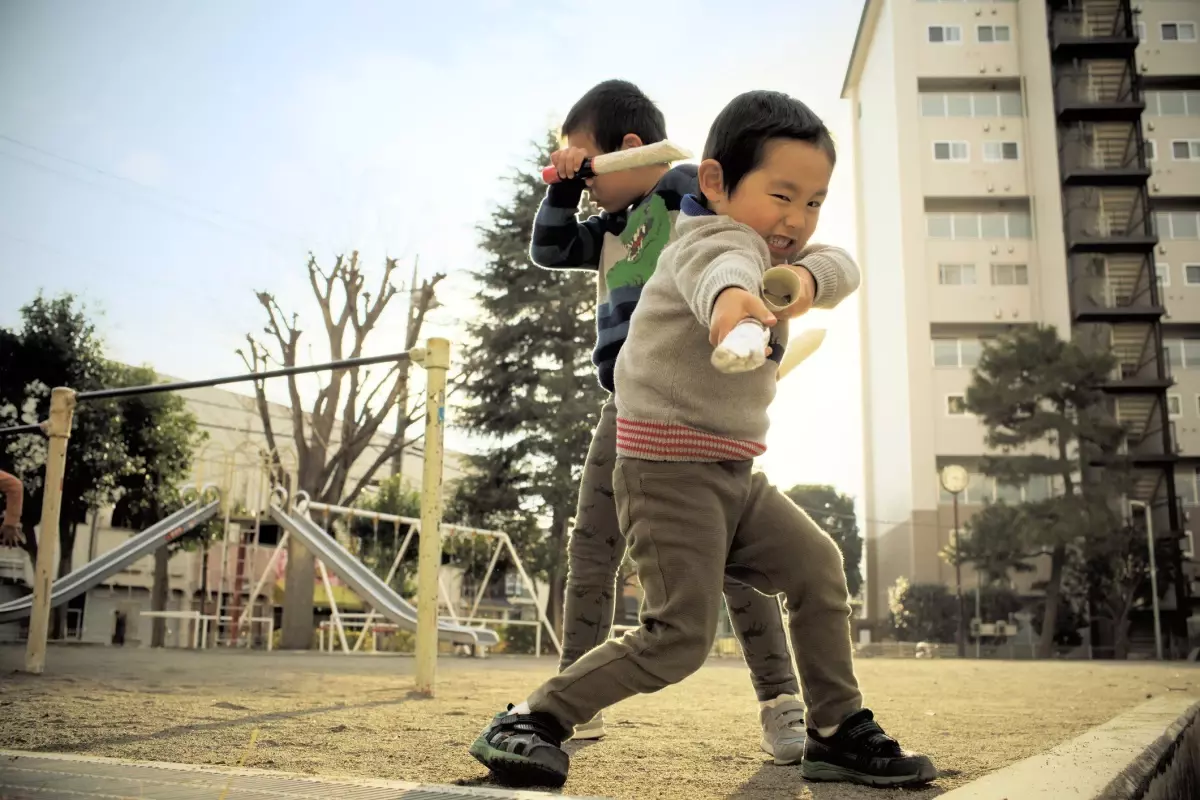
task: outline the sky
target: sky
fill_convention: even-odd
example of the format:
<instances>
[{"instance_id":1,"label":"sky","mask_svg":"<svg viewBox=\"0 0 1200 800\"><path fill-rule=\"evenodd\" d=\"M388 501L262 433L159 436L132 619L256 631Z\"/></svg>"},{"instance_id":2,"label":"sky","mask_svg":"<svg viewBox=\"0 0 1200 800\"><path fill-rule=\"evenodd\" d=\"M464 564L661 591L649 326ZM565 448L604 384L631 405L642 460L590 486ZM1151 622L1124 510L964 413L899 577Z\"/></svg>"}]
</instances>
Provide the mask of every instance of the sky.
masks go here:
<instances>
[{"instance_id":1,"label":"sky","mask_svg":"<svg viewBox=\"0 0 1200 800\"><path fill-rule=\"evenodd\" d=\"M266 290L299 316L306 359L326 360L305 267L310 250L323 265L356 248L372 282L378 281L385 257L399 258L405 280L418 257L421 274L446 273L426 334L459 340L475 294L469 272L483 263L476 228L508 194L504 176L527 167L531 149L591 85L608 78L631 79L662 107L671 139L699 153L713 117L737 93L752 89L778 89L804 100L829 124L842 153L814 240L855 250L850 107L839 95L862 4L811 0L756 0L753 14L735 14L725 2L657 0L626 6L532 0L461 0L452 3L310 2L4 0L0 13L0 326L17 324L19 307L39 293L75 292L96 317L110 356L189 380L244 371L236 350L266 322L255 292ZM780 384L763 466L778 485L826 482L861 499L862 459L857 299L832 312L812 312L792 325L828 328L823 348ZM381 353L403 349L404 305L394 301L367 351ZM447 446L468 451L479 443L452 427ZM269 386L273 398L287 402L282 380Z\"/></svg>"}]
</instances>

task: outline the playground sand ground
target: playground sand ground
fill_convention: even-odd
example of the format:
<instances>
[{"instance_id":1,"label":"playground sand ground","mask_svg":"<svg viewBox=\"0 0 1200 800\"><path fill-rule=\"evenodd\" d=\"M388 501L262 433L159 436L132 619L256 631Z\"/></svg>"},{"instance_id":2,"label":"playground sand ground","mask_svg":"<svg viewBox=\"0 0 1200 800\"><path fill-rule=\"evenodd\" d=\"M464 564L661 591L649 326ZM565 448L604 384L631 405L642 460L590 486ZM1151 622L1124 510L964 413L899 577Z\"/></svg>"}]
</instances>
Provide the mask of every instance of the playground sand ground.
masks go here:
<instances>
[{"instance_id":1,"label":"playground sand ground","mask_svg":"<svg viewBox=\"0 0 1200 800\"><path fill-rule=\"evenodd\" d=\"M496 656L483 661L442 657L436 700L413 697L412 658L301 653L159 651L80 646L51 647L46 675L35 677L16 672L23 662L23 648L0 646L0 747L161 761L244 766L314 774L487 786L484 769L467 754L467 747L494 711L519 700L556 669L554 659ZM759 749L757 708L740 659L715 659L683 684L626 701L606 713L609 735L599 742L576 744L566 793L623 798L815 798L819 800L901 797L911 800L935 796L1007 764L1044 751L1150 698L1174 691L1200 697L1200 667L1182 664L861 659L856 665L865 697L886 729L907 746L930 753L943 774L934 785L919 792L804 783L795 767L776 767ZM255 747L248 749L253 729L260 730Z\"/></svg>"}]
</instances>

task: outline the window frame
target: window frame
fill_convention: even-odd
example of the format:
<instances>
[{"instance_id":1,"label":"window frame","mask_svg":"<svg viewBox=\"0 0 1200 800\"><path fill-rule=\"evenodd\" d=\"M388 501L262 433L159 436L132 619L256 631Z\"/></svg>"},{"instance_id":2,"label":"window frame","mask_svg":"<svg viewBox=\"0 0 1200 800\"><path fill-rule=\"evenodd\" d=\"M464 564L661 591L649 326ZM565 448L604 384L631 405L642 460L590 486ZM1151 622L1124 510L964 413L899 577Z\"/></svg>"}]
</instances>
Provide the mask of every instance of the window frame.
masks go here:
<instances>
[{"instance_id":1,"label":"window frame","mask_svg":"<svg viewBox=\"0 0 1200 800\"><path fill-rule=\"evenodd\" d=\"M1188 277L1188 268L1193 267L1200 271L1200 262L1184 262L1182 266L1184 278L1184 285L1191 287L1200 287L1200 273L1198 273L1198 279L1194 282L1190 281Z\"/></svg>"},{"instance_id":2,"label":"window frame","mask_svg":"<svg viewBox=\"0 0 1200 800\"><path fill-rule=\"evenodd\" d=\"M1166 20L1159 23L1159 29L1160 41L1164 43L1197 43L1197 26L1196 22L1188 20ZM1176 38L1171 39L1166 37L1166 30L1168 26L1175 26L1176 32ZM1190 37L1185 38L1180 35L1184 26L1189 27L1191 32Z\"/></svg>"},{"instance_id":3,"label":"window frame","mask_svg":"<svg viewBox=\"0 0 1200 800\"><path fill-rule=\"evenodd\" d=\"M1008 287L1028 287L1029 283L1029 273L1027 263L1009 262L995 262L990 265L991 286ZM997 281L997 268L1008 268L1014 281L1007 283L1002 283ZM1018 267L1025 278L1023 282L1016 282L1015 279L1018 273Z\"/></svg>"},{"instance_id":4,"label":"window frame","mask_svg":"<svg viewBox=\"0 0 1200 800\"><path fill-rule=\"evenodd\" d=\"M962 25L957 24L948 23L946 24L932 24L926 26L926 43L939 45L944 44L961 45L963 37ZM931 38L932 32L935 29L940 30L943 37L941 40L935 40ZM951 39L945 38L948 31L956 30L958 39Z\"/></svg>"},{"instance_id":5,"label":"window frame","mask_svg":"<svg viewBox=\"0 0 1200 800\"><path fill-rule=\"evenodd\" d=\"M1171 153L1172 161L1181 162L1200 162L1200 138L1171 139ZM1175 147L1181 144L1186 145L1188 150L1188 155L1184 158L1180 158L1176 153Z\"/></svg>"},{"instance_id":6,"label":"window frame","mask_svg":"<svg viewBox=\"0 0 1200 800\"><path fill-rule=\"evenodd\" d=\"M947 417L958 417L971 416L970 412L967 410L965 402L965 394L946 394L945 399L944 412ZM961 411L956 412L952 410L953 406L953 402L957 397L961 402Z\"/></svg>"},{"instance_id":7,"label":"window frame","mask_svg":"<svg viewBox=\"0 0 1200 800\"><path fill-rule=\"evenodd\" d=\"M933 156L934 162L959 163L970 163L970 142L966 140L935 140L932 142ZM948 151L949 157L944 159L938 158L937 151L938 145L946 145ZM963 151L965 155L961 158L954 158L954 152L955 145L961 145Z\"/></svg>"},{"instance_id":8,"label":"window frame","mask_svg":"<svg viewBox=\"0 0 1200 800\"><path fill-rule=\"evenodd\" d=\"M1183 411L1182 394L1176 393L1167 393L1166 397L1167 405L1168 419L1180 419L1183 415ZM1175 410L1172 410L1172 401L1174 401Z\"/></svg>"},{"instance_id":9,"label":"window frame","mask_svg":"<svg viewBox=\"0 0 1200 800\"><path fill-rule=\"evenodd\" d=\"M951 287L970 286L978 285L976 265L972 263L958 262L940 262L937 264L938 270L938 285ZM951 268L956 269L959 278L958 282L949 282L944 280L946 274L946 270ZM969 269L972 281L968 282L962 280L965 270Z\"/></svg>"},{"instance_id":10,"label":"window frame","mask_svg":"<svg viewBox=\"0 0 1200 800\"><path fill-rule=\"evenodd\" d=\"M980 44L1008 44L1012 42L1012 29L1010 24L991 23L989 24L976 24L976 41ZM993 38L986 41L979 36L984 29L991 29ZM1001 39L995 38L996 32L1001 29L1005 30L1007 38Z\"/></svg>"},{"instance_id":11,"label":"window frame","mask_svg":"<svg viewBox=\"0 0 1200 800\"><path fill-rule=\"evenodd\" d=\"M1019 141L1011 140L988 140L983 142L982 152L984 161L990 163L996 163L1017 162L1021 160L1021 147ZM1004 157L1004 151L1005 145L1010 145L1014 148L1015 154L1014 158L1009 159ZM993 145L998 147L1000 152L1000 157L990 157L988 154L988 145Z\"/></svg>"}]
</instances>

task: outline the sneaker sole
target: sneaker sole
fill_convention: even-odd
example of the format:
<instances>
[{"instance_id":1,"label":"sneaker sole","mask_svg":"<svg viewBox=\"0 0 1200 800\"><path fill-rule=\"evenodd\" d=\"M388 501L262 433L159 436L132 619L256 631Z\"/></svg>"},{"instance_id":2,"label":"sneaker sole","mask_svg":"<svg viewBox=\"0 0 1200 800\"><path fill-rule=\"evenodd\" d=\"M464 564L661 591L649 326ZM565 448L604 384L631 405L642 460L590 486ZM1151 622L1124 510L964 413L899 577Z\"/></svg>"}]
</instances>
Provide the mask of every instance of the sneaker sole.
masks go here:
<instances>
[{"instance_id":1,"label":"sneaker sole","mask_svg":"<svg viewBox=\"0 0 1200 800\"><path fill-rule=\"evenodd\" d=\"M607 734L603 726L593 728L585 729L581 728L577 728L570 740L597 740L602 738Z\"/></svg>"},{"instance_id":2,"label":"sneaker sole","mask_svg":"<svg viewBox=\"0 0 1200 800\"><path fill-rule=\"evenodd\" d=\"M937 770L930 765L930 769L921 769L915 774L892 776L874 775L831 764L820 762L804 761L801 767L801 776L808 781L833 782L845 782L878 787L913 786L932 782L937 776Z\"/></svg>"},{"instance_id":3,"label":"sneaker sole","mask_svg":"<svg viewBox=\"0 0 1200 800\"><path fill-rule=\"evenodd\" d=\"M768 739L764 736L760 741L760 749L769 755L774 759L774 763L779 766L788 766L802 763L803 755L803 743L800 744L800 754L793 759L782 759L776 756L773 748L769 743Z\"/></svg>"},{"instance_id":4,"label":"sneaker sole","mask_svg":"<svg viewBox=\"0 0 1200 800\"><path fill-rule=\"evenodd\" d=\"M539 763L528 758L494 748L481 736L470 746L469 753L490 770L499 782L524 786L542 786L561 787L567 779L569 760L560 769Z\"/></svg>"}]
</instances>

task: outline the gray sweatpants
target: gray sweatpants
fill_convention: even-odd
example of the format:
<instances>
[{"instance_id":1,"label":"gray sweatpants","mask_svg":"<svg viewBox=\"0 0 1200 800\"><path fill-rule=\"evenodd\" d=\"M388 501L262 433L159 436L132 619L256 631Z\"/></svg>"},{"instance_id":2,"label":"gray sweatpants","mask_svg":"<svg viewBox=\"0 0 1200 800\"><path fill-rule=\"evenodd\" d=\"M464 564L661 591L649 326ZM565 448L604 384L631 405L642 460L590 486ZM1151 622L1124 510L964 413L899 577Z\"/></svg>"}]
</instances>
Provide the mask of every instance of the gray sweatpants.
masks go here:
<instances>
[{"instance_id":1,"label":"gray sweatpants","mask_svg":"<svg viewBox=\"0 0 1200 800\"><path fill-rule=\"evenodd\" d=\"M562 652L559 669L564 671L590 650L607 640L613 623L617 573L627 547L619 523L612 485L616 455L616 409L611 395L603 406L584 467L574 528L570 534ZM767 700L799 691L777 598L763 594L742 582L726 578L723 587L733 629L740 642L758 700Z\"/></svg>"},{"instance_id":2,"label":"gray sweatpants","mask_svg":"<svg viewBox=\"0 0 1200 800\"><path fill-rule=\"evenodd\" d=\"M854 673L849 619L851 612L841 553L835 542L760 473L752 473L752 462L669 463L617 458L613 483L619 518L645 594L639 628L601 644L538 688L528 699L532 710L549 712L571 729L593 717L598 711L636 694L653 692L679 682L703 665L714 640L720 609L718 591L727 574L767 594L784 593L799 669L806 685L808 725L815 728L836 726L861 707L862 699Z\"/></svg>"}]
</instances>

